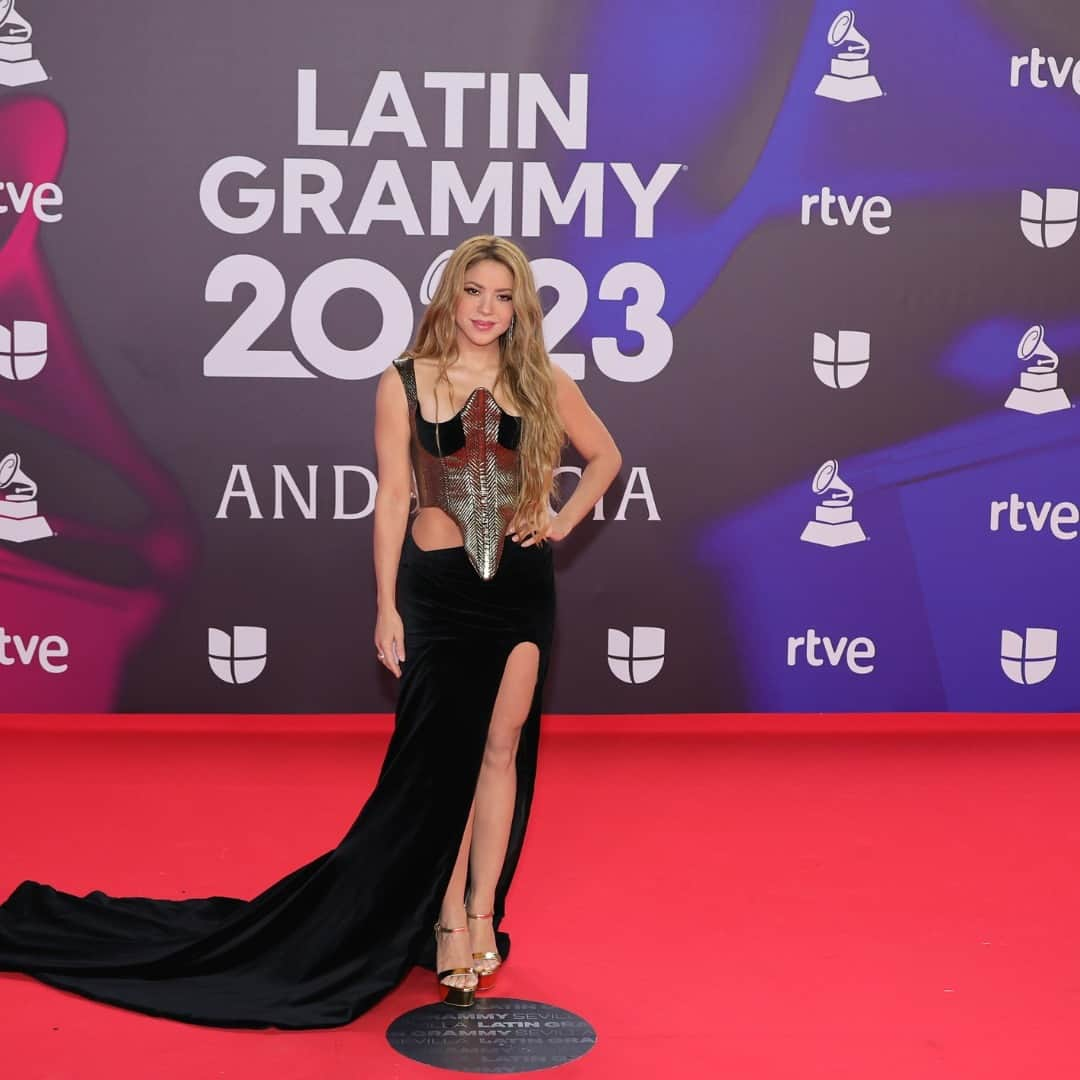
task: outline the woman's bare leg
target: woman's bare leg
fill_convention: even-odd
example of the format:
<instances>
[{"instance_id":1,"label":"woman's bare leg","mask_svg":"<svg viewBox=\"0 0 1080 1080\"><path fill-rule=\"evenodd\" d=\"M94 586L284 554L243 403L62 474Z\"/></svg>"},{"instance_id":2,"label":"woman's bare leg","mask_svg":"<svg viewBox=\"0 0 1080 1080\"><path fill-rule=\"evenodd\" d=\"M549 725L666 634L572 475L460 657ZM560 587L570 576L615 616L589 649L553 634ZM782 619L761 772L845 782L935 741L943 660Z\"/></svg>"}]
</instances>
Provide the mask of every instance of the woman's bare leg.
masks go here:
<instances>
[{"instance_id":1,"label":"woman's bare leg","mask_svg":"<svg viewBox=\"0 0 1080 1080\"><path fill-rule=\"evenodd\" d=\"M471 880L468 908L473 915L488 914L493 908L496 886L505 859L516 796L516 756L521 730L530 708L539 671L539 650L533 642L523 642L514 647L507 660L491 719L471 816L472 837L469 855L469 868ZM493 919L469 919L472 952L496 951ZM477 961L477 971L491 970L495 961Z\"/></svg>"},{"instance_id":2,"label":"woman's bare leg","mask_svg":"<svg viewBox=\"0 0 1080 1080\"><path fill-rule=\"evenodd\" d=\"M469 816L451 877L442 901L440 912L440 924L445 927L461 927L467 925L464 894L475 807L475 800ZM454 967L472 967L470 933L439 933L438 938L436 971ZM477 978L475 974L447 976L445 982L450 985L462 987L475 987Z\"/></svg>"}]
</instances>

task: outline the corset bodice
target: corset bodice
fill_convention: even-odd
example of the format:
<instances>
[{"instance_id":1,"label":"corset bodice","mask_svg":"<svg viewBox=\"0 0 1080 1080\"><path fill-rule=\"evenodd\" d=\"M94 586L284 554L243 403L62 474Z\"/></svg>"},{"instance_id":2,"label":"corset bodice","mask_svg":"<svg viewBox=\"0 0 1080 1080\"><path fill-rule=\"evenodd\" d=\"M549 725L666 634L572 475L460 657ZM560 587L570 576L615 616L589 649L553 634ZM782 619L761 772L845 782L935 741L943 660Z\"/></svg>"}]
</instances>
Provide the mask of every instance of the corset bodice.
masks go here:
<instances>
[{"instance_id":1,"label":"corset bodice","mask_svg":"<svg viewBox=\"0 0 1080 1080\"><path fill-rule=\"evenodd\" d=\"M419 508L433 506L442 509L457 523L463 535L466 554L477 573L486 580L494 576L502 554L506 532L519 489L519 445L521 418L504 412L486 387L477 387L469 395L460 411L437 424L424 418L419 407L413 359L407 356L393 362L403 381L409 405L411 436L411 456Z\"/></svg>"}]
</instances>

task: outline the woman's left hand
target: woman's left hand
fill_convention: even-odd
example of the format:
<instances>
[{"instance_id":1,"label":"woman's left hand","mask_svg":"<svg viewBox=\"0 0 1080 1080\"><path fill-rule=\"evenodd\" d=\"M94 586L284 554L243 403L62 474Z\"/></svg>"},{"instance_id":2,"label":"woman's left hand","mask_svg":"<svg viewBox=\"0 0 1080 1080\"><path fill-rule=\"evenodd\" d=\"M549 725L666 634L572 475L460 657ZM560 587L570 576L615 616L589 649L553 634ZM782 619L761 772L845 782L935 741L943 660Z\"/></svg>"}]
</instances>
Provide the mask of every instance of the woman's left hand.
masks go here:
<instances>
[{"instance_id":1,"label":"woman's left hand","mask_svg":"<svg viewBox=\"0 0 1080 1080\"><path fill-rule=\"evenodd\" d=\"M550 514L546 525L537 530L526 533L524 539L520 539L520 533L518 527L511 527L510 538L524 547L531 546L542 540L561 541L569 534L570 530L558 514Z\"/></svg>"}]
</instances>

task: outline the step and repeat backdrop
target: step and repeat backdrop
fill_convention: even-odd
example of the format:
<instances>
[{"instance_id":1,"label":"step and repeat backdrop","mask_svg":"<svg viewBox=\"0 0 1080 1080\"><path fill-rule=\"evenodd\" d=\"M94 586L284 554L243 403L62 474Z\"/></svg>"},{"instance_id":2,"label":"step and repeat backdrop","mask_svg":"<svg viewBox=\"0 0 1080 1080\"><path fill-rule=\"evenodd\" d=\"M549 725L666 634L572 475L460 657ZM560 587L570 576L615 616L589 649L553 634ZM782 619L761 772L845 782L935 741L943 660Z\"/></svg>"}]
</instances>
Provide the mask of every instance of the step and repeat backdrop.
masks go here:
<instances>
[{"instance_id":1,"label":"step and repeat backdrop","mask_svg":"<svg viewBox=\"0 0 1080 1080\"><path fill-rule=\"evenodd\" d=\"M625 465L605 497L556 552L560 613L546 707L555 712L1071 710L1080 702L1080 438L1075 403L1080 394L1080 10L1064 0L884 0L848 9L811 0L532 3L219 0L215 3L78 5L45 0L0 0L0 710L36 711L365 712L391 709L396 683L374 660L373 393L378 374L407 348L447 253L468 235L497 232L525 248L543 294L546 344L618 440ZM568 448L559 482L568 495L584 463Z\"/></svg>"}]
</instances>

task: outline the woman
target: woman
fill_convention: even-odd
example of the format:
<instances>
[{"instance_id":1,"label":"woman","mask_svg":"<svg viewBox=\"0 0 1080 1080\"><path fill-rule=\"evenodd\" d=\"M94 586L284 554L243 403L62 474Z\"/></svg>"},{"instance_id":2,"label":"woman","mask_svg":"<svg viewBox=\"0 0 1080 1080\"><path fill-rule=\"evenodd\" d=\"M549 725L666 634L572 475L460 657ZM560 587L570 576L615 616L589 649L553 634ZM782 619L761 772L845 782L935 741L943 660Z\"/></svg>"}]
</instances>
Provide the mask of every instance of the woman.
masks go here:
<instances>
[{"instance_id":1,"label":"woman","mask_svg":"<svg viewBox=\"0 0 1080 1080\"><path fill-rule=\"evenodd\" d=\"M568 375L551 364L542 341L542 312L528 261L518 246L496 236L477 236L458 246L445 267L410 354L385 371L377 393L375 430L379 472L374 549L379 604L375 641L378 658L401 680L395 741L420 740L428 749L427 767L440 774L440 802L459 843L435 924L436 964L443 999L455 1005L472 1005L476 989L491 989L510 940L496 930L519 854L531 801L539 732L540 696L548 665L555 601L550 540L561 540L601 497L622 462L613 441ZM556 516L548 508L565 433L589 462L574 494ZM409 528L410 472L414 473L418 510ZM404 613L395 606L395 582ZM447 877L445 856L437 880Z\"/></svg>"},{"instance_id":2,"label":"woman","mask_svg":"<svg viewBox=\"0 0 1080 1080\"><path fill-rule=\"evenodd\" d=\"M374 542L379 604L375 638L383 663L400 678L396 725L375 787L341 843L248 900L218 896L180 900L71 894L25 880L0 907L0 970L27 972L46 983L139 1011L207 1025L237 1027L322 1028L346 1024L385 996L416 962L439 972L441 995L461 1006L473 1002L480 970L487 984L510 944L498 925L522 843L531 798L539 724L539 695L546 671L554 602L550 541L562 538L593 506L619 469L619 451L570 378L551 365L542 345L540 308L529 265L518 247L492 235L462 243L448 262L411 352L384 372L377 391L376 440L380 474ZM589 463L571 499L552 517L547 501L564 430ZM420 510L407 533L411 461L416 467Z\"/></svg>"}]
</instances>

